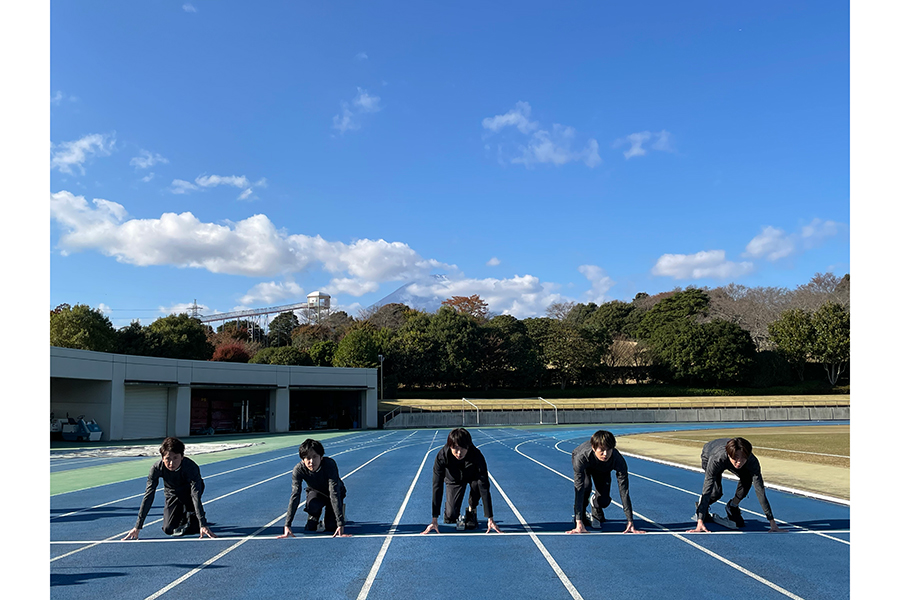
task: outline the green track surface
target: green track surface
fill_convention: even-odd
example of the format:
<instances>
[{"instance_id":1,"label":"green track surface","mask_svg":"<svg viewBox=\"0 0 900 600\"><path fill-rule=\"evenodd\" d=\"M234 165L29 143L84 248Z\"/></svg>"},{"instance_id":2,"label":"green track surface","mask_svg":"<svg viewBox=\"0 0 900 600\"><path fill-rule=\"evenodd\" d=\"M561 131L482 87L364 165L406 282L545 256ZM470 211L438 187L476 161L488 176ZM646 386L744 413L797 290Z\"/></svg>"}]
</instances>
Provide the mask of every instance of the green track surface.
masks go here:
<instances>
[{"instance_id":1,"label":"green track surface","mask_svg":"<svg viewBox=\"0 0 900 600\"><path fill-rule=\"evenodd\" d=\"M200 466L225 460L287 448L296 448L304 440L310 437L323 441L343 436L349 432L294 432L289 434L242 436L218 436L214 438L201 438L201 442L190 438L183 440L188 445L198 444L249 443L255 445L203 454L187 454ZM136 479L145 479L152 464L157 461L159 457L149 457L143 460L130 460L117 463L87 467L56 472L50 475L50 496L108 484ZM142 440L138 442L126 443L116 442L89 445L63 442L51 444L51 454L80 450L103 449L156 445L160 444L163 440Z\"/></svg>"}]
</instances>

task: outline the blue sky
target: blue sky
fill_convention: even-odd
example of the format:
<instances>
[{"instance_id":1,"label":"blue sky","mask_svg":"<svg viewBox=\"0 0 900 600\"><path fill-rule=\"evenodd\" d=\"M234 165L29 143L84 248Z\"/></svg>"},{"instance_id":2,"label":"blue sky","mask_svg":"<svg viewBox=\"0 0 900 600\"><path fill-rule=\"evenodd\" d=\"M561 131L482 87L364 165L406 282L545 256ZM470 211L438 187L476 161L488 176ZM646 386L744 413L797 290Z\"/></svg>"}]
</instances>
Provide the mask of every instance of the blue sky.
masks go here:
<instances>
[{"instance_id":1,"label":"blue sky","mask_svg":"<svg viewBox=\"0 0 900 600\"><path fill-rule=\"evenodd\" d=\"M818 272L850 272L850 11L847 2L577 2L569 3L277 2L80 2L49 2L50 166L50 308L64 302L102 307L118 328L137 318L145 324L197 301L204 314L301 302L315 289L331 294L335 304L353 314L413 280L428 294L429 275L444 274L450 282L432 293L482 296L493 312L540 317L551 302L626 300L679 287L734 284L795 288Z\"/></svg>"}]
</instances>

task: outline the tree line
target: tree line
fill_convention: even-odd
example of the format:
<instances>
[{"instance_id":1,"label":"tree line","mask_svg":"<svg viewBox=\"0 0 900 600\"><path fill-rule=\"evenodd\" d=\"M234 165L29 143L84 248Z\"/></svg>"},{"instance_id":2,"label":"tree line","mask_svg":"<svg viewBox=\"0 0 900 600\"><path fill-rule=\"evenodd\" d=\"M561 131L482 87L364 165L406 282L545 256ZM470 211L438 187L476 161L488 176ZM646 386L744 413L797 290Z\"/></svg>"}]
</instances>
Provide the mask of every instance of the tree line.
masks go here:
<instances>
[{"instance_id":1,"label":"tree line","mask_svg":"<svg viewBox=\"0 0 900 600\"><path fill-rule=\"evenodd\" d=\"M812 365L833 386L847 373L849 361L849 275L818 274L795 290L731 285L715 288L679 288L653 296L639 292L631 302L557 303L548 307L546 316L521 319L508 315L492 315L487 304L477 295L449 297L433 314L401 304L390 304L363 311L355 318L342 311L332 312L317 322L301 322L294 312L284 312L273 319L266 330L249 321L229 321L214 329L185 314L165 316L144 327L137 322L116 330L104 314L85 305L61 305L51 312L51 345L147 356L271 364L382 368L385 387L393 393L400 389L448 389L519 390L641 383L762 387L791 384L807 377Z\"/></svg>"}]
</instances>

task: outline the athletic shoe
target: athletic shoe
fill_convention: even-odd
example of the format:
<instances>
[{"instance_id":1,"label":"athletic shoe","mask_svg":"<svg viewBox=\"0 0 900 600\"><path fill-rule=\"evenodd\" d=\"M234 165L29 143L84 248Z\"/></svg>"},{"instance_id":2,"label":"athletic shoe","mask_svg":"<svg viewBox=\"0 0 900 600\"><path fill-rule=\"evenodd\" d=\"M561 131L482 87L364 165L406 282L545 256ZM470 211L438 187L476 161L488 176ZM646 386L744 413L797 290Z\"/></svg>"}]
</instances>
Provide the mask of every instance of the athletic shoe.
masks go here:
<instances>
[{"instance_id":1,"label":"athletic shoe","mask_svg":"<svg viewBox=\"0 0 900 600\"><path fill-rule=\"evenodd\" d=\"M320 524L319 519L314 516L310 515L307 520L305 527L305 531L312 532L317 531Z\"/></svg>"},{"instance_id":2,"label":"athletic shoe","mask_svg":"<svg viewBox=\"0 0 900 600\"><path fill-rule=\"evenodd\" d=\"M324 520L320 520L317 522L316 531L319 533L324 532L326 529L326 525Z\"/></svg>"},{"instance_id":3,"label":"athletic shoe","mask_svg":"<svg viewBox=\"0 0 900 600\"><path fill-rule=\"evenodd\" d=\"M602 529L602 525L605 520L605 516L603 510L599 508L592 507L591 518L591 527L597 529Z\"/></svg>"},{"instance_id":4,"label":"athletic shoe","mask_svg":"<svg viewBox=\"0 0 900 600\"><path fill-rule=\"evenodd\" d=\"M471 507L466 510L464 518L465 529L470 530L476 529L478 525L477 520L477 513L476 509Z\"/></svg>"},{"instance_id":5,"label":"athletic shoe","mask_svg":"<svg viewBox=\"0 0 900 600\"><path fill-rule=\"evenodd\" d=\"M465 517L464 515L460 515L457 520L456 523L456 530L459 531L464 531L466 528L466 524Z\"/></svg>"},{"instance_id":6,"label":"athletic shoe","mask_svg":"<svg viewBox=\"0 0 900 600\"><path fill-rule=\"evenodd\" d=\"M199 533L199 522L193 522L194 512L186 512L181 523L172 531L172 536L179 537L195 533Z\"/></svg>"},{"instance_id":7,"label":"athletic shoe","mask_svg":"<svg viewBox=\"0 0 900 600\"><path fill-rule=\"evenodd\" d=\"M585 528L590 529L594 529L593 523L591 518L588 518L586 514L582 514L580 518L581 518L581 522ZM577 527L579 517L576 515L572 515L572 523Z\"/></svg>"},{"instance_id":8,"label":"athletic shoe","mask_svg":"<svg viewBox=\"0 0 900 600\"><path fill-rule=\"evenodd\" d=\"M737 528L745 528L745 522L741 514L739 507L733 506L729 503L730 504L726 504L726 517L734 523Z\"/></svg>"}]
</instances>

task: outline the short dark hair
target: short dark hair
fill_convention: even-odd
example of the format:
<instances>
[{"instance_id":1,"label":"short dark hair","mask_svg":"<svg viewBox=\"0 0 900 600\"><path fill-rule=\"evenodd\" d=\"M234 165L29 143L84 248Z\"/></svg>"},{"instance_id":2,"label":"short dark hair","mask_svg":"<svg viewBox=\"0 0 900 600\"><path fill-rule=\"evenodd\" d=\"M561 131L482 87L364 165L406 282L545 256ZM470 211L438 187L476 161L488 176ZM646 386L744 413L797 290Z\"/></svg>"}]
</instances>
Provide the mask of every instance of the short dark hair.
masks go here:
<instances>
[{"instance_id":1,"label":"short dark hair","mask_svg":"<svg viewBox=\"0 0 900 600\"><path fill-rule=\"evenodd\" d=\"M591 436L591 448L596 449L602 445L604 447L608 449L613 449L616 445L616 441L615 437L611 432L604 430L598 430Z\"/></svg>"},{"instance_id":2,"label":"short dark hair","mask_svg":"<svg viewBox=\"0 0 900 600\"><path fill-rule=\"evenodd\" d=\"M448 433L447 446L456 446L467 449L472 446L472 439L470 433L464 428L457 428Z\"/></svg>"},{"instance_id":3,"label":"short dark hair","mask_svg":"<svg viewBox=\"0 0 900 600\"><path fill-rule=\"evenodd\" d=\"M320 441L312 439L307 439L300 444L298 451L300 458L305 458L312 452L314 452L320 456L324 456L325 453L324 448Z\"/></svg>"},{"instance_id":4,"label":"short dark hair","mask_svg":"<svg viewBox=\"0 0 900 600\"><path fill-rule=\"evenodd\" d=\"M744 438L740 437L730 439L727 443L725 447L727 455L731 458L734 458L735 454L738 453L742 454L746 458L748 458L752 452L752 444Z\"/></svg>"},{"instance_id":5,"label":"short dark hair","mask_svg":"<svg viewBox=\"0 0 900 600\"><path fill-rule=\"evenodd\" d=\"M162 443L159 449L160 454L163 456L170 452L176 454L184 455L185 450L185 446L183 442L177 438L173 437L167 437Z\"/></svg>"}]
</instances>

